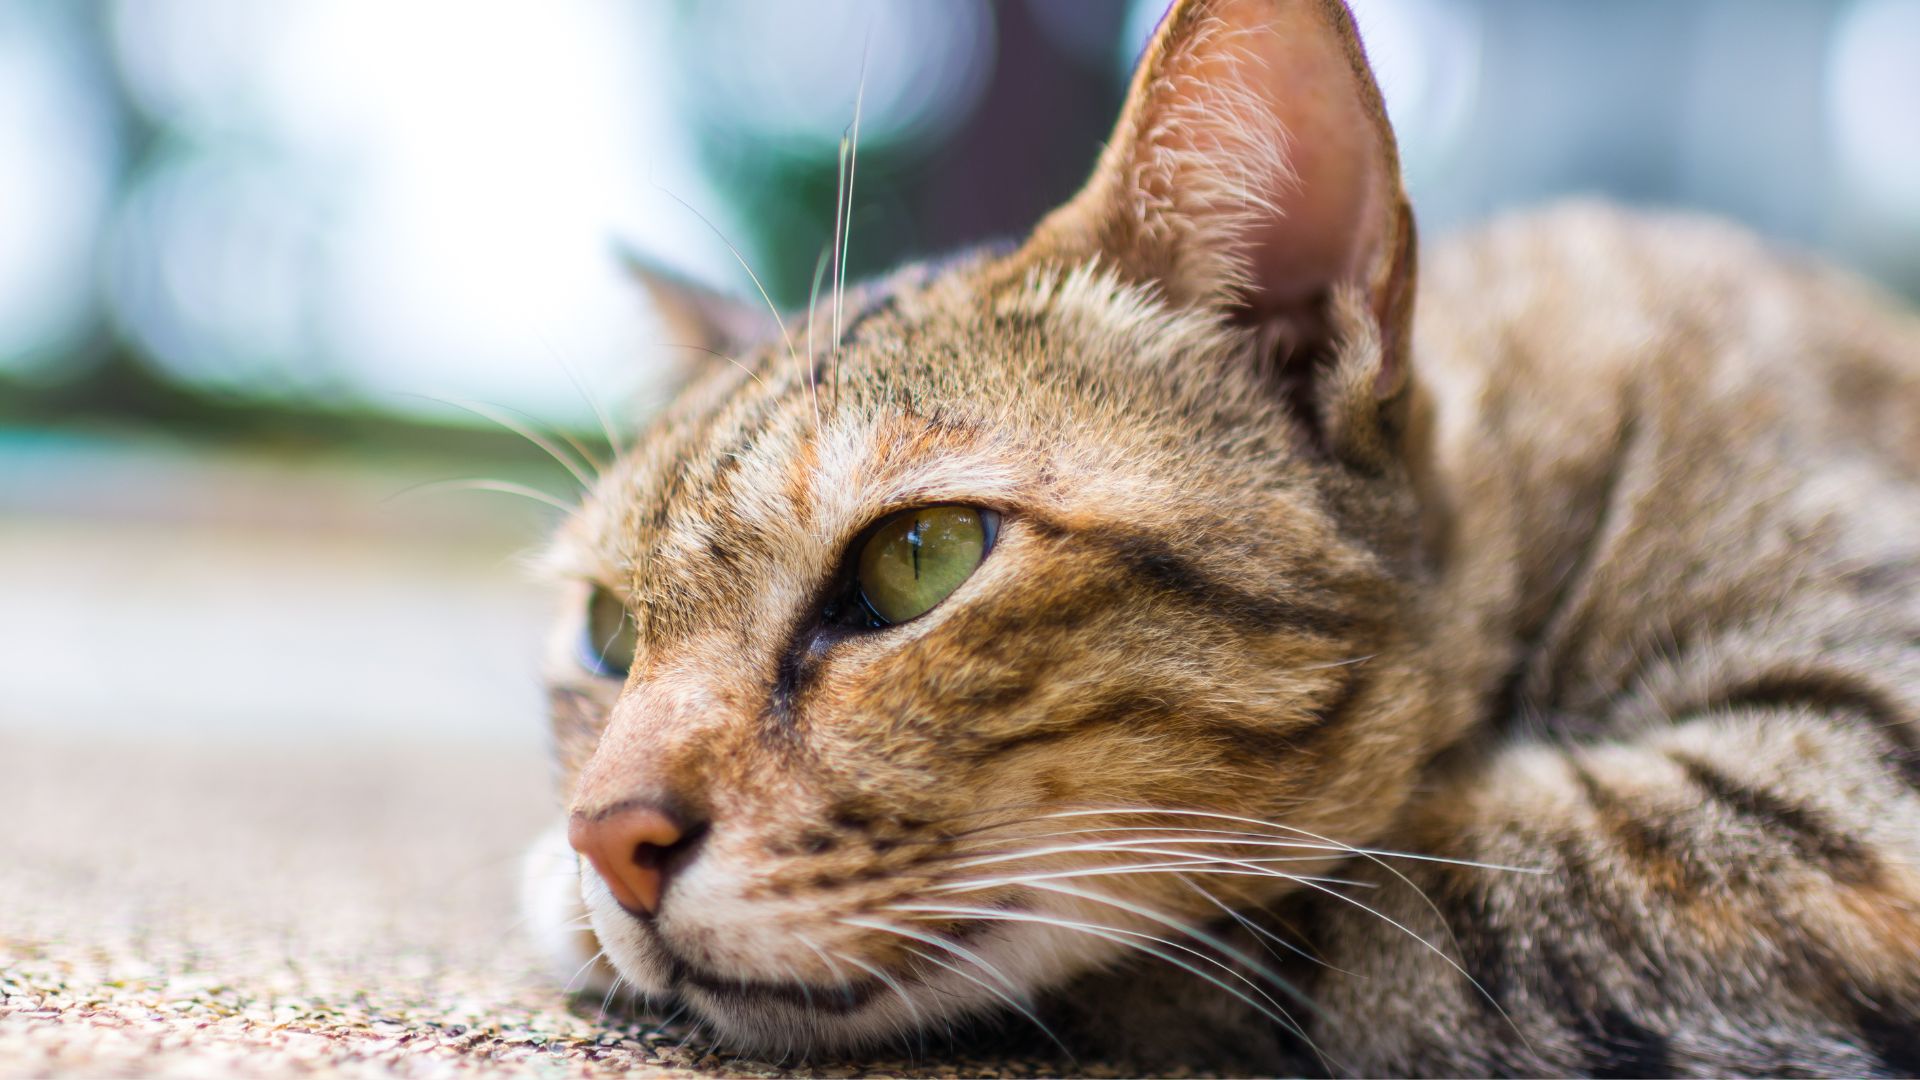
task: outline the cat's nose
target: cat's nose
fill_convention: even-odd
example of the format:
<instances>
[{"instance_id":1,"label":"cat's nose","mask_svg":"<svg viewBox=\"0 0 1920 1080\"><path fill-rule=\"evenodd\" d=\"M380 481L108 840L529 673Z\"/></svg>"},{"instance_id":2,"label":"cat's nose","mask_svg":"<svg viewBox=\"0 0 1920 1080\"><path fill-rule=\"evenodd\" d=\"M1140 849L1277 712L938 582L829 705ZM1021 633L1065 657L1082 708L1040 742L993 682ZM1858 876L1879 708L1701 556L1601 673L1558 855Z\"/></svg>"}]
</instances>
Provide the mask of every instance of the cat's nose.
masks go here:
<instances>
[{"instance_id":1,"label":"cat's nose","mask_svg":"<svg viewBox=\"0 0 1920 1080\"><path fill-rule=\"evenodd\" d=\"M568 833L569 845L586 858L622 907L636 916L651 917L658 912L669 873L680 864L697 838L699 830L659 807L645 803L626 803L592 815L577 811L570 818Z\"/></svg>"}]
</instances>

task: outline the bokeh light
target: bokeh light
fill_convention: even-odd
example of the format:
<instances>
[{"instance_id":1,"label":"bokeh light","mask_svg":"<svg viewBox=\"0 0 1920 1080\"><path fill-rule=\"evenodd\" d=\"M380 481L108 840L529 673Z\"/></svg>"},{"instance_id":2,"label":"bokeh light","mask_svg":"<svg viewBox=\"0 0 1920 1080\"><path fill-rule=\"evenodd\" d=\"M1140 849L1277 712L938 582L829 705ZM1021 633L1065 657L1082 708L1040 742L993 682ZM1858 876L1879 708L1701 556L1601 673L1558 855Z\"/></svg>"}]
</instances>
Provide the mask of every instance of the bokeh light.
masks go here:
<instances>
[{"instance_id":1,"label":"bokeh light","mask_svg":"<svg viewBox=\"0 0 1920 1080\"><path fill-rule=\"evenodd\" d=\"M115 153L111 121L90 79L96 76L81 53L70 12L48 5L0 1L0 371L18 376L55 376L60 365L77 362L72 350L89 335L96 228L108 196Z\"/></svg>"},{"instance_id":2,"label":"bokeh light","mask_svg":"<svg viewBox=\"0 0 1920 1080\"><path fill-rule=\"evenodd\" d=\"M580 430L595 424L576 382L605 404L653 399L671 367L660 327L611 254L620 245L746 297L755 295L730 243L783 303L800 303L836 209L836 148L861 99L863 170L855 200L854 273L994 234L1015 235L1085 172L1132 65L1166 1L847 0L624 4L595 0L288 0L108 0L98 5L0 0L0 379L21 387L85 386L101 370L120 380L98 400L126 401L129 374L189 399L354 415L456 416L441 399L489 400ZM1920 128L1909 115L1920 93L1920 0L1852 0L1821 6L1709 0L1670 4L1499 4L1486 0L1352 0L1396 130L1425 233L1434 236L1503 208L1579 191L1728 212L1784 240L1828 249L1908 290L1920 289Z\"/></svg>"},{"instance_id":3,"label":"bokeh light","mask_svg":"<svg viewBox=\"0 0 1920 1080\"><path fill-rule=\"evenodd\" d=\"M349 0L266 6L215 0L127 1L114 9L113 42L137 99L162 127L168 154L138 179L116 224L114 307L129 332L172 377L196 386L402 411L441 411L434 399L504 400L553 419L581 424L590 414L573 379L616 395L653 371L646 346L657 333L610 254L615 237L712 277L730 272L706 226L662 193L712 205L685 132L648 76L666 64L662 8L516 2L379 5Z\"/></svg>"},{"instance_id":4,"label":"bokeh light","mask_svg":"<svg viewBox=\"0 0 1920 1080\"><path fill-rule=\"evenodd\" d=\"M1456 0L1356 0L1352 8L1392 122L1409 186L1418 186L1437 170L1447 154L1456 148L1478 92L1482 42L1479 8Z\"/></svg>"},{"instance_id":5,"label":"bokeh light","mask_svg":"<svg viewBox=\"0 0 1920 1080\"><path fill-rule=\"evenodd\" d=\"M1906 221L1910 231L1920 231L1920 0L1856 0L1840 20L1830 49L1828 106L1834 142L1849 187L1883 211Z\"/></svg>"},{"instance_id":6,"label":"bokeh light","mask_svg":"<svg viewBox=\"0 0 1920 1080\"><path fill-rule=\"evenodd\" d=\"M701 93L691 105L759 142L763 151L819 154L822 143L831 147L852 121L857 98L861 100L862 140L871 144L907 139L926 143L947 134L971 112L992 72L994 16L985 0L823 0L802 4L769 4L761 0L718 0L686 7L682 32L691 40L712 43L681 57Z\"/></svg>"}]
</instances>

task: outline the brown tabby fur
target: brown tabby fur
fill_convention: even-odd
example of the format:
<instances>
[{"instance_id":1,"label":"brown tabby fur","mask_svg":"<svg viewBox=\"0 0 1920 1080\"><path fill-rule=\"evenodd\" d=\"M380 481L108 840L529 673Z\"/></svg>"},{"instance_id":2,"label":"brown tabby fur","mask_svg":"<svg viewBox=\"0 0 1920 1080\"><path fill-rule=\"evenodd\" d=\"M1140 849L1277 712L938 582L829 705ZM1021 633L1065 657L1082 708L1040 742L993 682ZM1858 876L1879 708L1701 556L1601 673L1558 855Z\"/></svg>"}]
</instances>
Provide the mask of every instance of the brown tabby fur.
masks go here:
<instances>
[{"instance_id":1,"label":"brown tabby fur","mask_svg":"<svg viewBox=\"0 0 1920 1080\"><path fill-rule=\"evenodd\" d=\"M1344 1073L1911 1073L1920 1069L1920 425L1920 323L1853 279L1784 257L1728 226L1577 204L1509 221L1438 247L1419 267L1385 117L1345 9L1330 0L1190 0L1167 17L1095 180L1020 247L907 270L847 296L840 345L749 343L701 320L738 360L704 372L611 469L557 541L553 565L574 581L554 663L554 727L569 810L588 817L637 798L707 826L651 921L625 915L589 870L580 883L599 948L637 990L683 1001L725 1041L761 1051L856 1050L962 1018L1029 1011L1068 1043L1141 1062ZM863 529L900 508L951 502L999 510L1001 538L973 578L926 616L879 632L823 633L818 614ZM624 686L586 676L567 654L589 581L626 600L641 644Z\"/></svg>"}]
</instances>

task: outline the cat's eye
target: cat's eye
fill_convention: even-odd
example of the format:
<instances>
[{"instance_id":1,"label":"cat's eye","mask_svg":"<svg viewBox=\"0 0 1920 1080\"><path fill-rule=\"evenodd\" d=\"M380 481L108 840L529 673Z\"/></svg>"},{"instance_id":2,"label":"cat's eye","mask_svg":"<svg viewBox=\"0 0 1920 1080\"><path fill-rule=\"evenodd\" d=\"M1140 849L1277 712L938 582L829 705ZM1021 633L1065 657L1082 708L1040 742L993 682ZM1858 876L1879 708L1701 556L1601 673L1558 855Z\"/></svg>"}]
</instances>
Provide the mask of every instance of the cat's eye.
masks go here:
<instances>
[{"instance_id":1,"label":"cat's eye","mask_svg":"<svg viewBox=\"0 0 1920 1080\"><path fill-rule=\"evenodd\" d=\"M862 603L880 625L900 623L926 613L959 588L982 562L992 541L996 521L992 512L968 506L944 505L901 512L883 522L866 541L858 554L856 580Z\"/></svg>"},{"instance_id":2,"label":"cat's eye","mask_svg":"<svg viewBox=\"0 0 1920 1080\"><path fill-rule=\"evenodd\" d=\"M580 661L589 672L606 678L625 678L633 662L637 643L636 626L620 599L603 587L595 586L589 599L579 647Z\"/></svg>"}]
</instances>

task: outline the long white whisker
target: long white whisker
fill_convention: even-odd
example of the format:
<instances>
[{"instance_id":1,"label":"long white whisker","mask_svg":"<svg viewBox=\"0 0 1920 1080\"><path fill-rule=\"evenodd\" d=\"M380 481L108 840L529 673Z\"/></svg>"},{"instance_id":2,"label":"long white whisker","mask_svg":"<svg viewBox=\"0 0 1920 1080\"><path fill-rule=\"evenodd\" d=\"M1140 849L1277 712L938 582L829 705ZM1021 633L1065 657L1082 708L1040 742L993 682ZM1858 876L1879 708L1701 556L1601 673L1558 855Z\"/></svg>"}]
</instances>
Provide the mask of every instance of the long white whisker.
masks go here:
<instances>
[{"instance_id":1,"label":"long white whisker","mask_svg":"<svg viewBox=\"0 0 1920 1080\"><path fill-rule=\"evenodd\" d=\"M657 1022L648 1033L650 1037L656 1037L664 1033L667 1028L682 1015L686 1013L690 1006L683 1001L678 1007Z\"/></svg>"},{"instance_id":2,"label":"long white whisker","mask_svg":"<svg viewBox=\"0 0 1920 1080\"><path fill-rule=\"evenodd\" d=\"M1089 836L1113 833L1129 833L1144 839L1157 840L1165 837L1168 842L1174 842L1173 837L1200 837L1208 839L1182 842L1207 842L1213 838L1223 838L1215 842L1223 842L1228 839L1271 846L1294 846L1318 850L1323 848L1345 852L1348 848L1336 845L1320 845L1283 837L1272 833L1240 829L1208 828L1154 824L1131 826L1107 826L1061 830L1034 834L1019 834L1017 838L1024 841L1033 841L1074 836Z\"/></svg>"},{"instance_id":3,"label":"long white whisker","mask_svg":"<svg viewBox=\"0 0 1920 1080\"><path fill-rule=\"evenodd\" d=\"M1301 884L1352 905L1397 929L1430 951L1469 982L1525 1041L1525 1036L1500 1004L1483 985L1442 949L1401 922L1353 897L1309 879L1300 878ZM1402 875L1381 864L1415 891L1435 914L1443 928L1447 925L1444 917L1423 890ZM1039 888L1053 888L1042 884Z\"/></svg>"},{"instance_id":4,"label":"long white whisker","mask_svg":"<svg viewBox=\"0 0 1920 1080\"><path fill-rule=\"evenodd\" d=\"M656 182L655 187L700 219L728 249L736 261L747 274L772 315L781 333L786 349L797 369L801 364L788 329L777 307L758 276L735 245L704 215L691 204Z\"/></svg>"},{"instance_id":5,"label":"long white whisker","mask_svg":"<svg viewBox=\"0 0 1920 1080\"><path fill-rule=\"evenodd\" d=\"M1378 862L1381 858L1394 858L1473 868L1532 874L1544 874L1549 871L1540 868L1510 866L1417 853L1357 847L1304 829L1259 819L1209 811L1128 807L1120 808L1072 810L1040 815L1042 819L1124 814L1185 816L1230 821L1279 830L1332 846L1337 850Z\"/></svg>"},{"instance_id":6,"label":"long white whisker","mask_svg":"<svg viewBox=\"0 0 1920 1080\"><path fill-rule=\"evenodd\" d=\"M953 869L971 869L977 867L1060 854L1070 854L1086 851L1124 851L1132 849L1129 842L1099 841L1079 844L1062 844L1033 849L963 859L953 864ZM1342 853L1344 849L1318 845L1271 841L1261 846L1269 846L1335 853ZM1323 855L1301 857L1306 860L1321 859ZM1142 840L1142 844L1154 841Z\"/></svg>"},{"instance_id":7,"label":"long white whisker","mask_svg":"<svg viewBox=\"0 0 1920 1080\"><path fill-rule=\"evenodd\" d=\"M600 949L582 965L564 985L562 989L563 994L571 994L575 983L579 981L594 964L604 958L606 954L604 949Z\"/></svg>"},{"instance_id":8,"label":"long white whisker","mask_svg":"<svg viewBox=\"0 0 1920 1080\"><path fill-rule=\"evenodd\" d=\"M1322 842L1372 862L1413 890L1451 937L1451 931L1443 914L1425 891L1402 872L1384 860L1392 858L1518 873L1543 874L1549 871L1539 868L1510 866L1414 853L1358 848L1298 827L1244 816L1208 811L1151 807L1106 807L1058 811L1040 816L1041 820L1122 815L1189 817L1225 821L1277 830ZM1468 980L1525 1042L1525 1035L1483 985L1443 950L1401 923L1346 894L1308 880L1306 886L1322 891L1381 919L1420 943ZM1064 887L1041 883L1033 887L1057 892Z\"/></svg>"},{"instance_id":9,"label":"long white whisker","mask_svg":"<svg viewBox=\"0 0 1920 1080\"><path fill-rule=\"evenodd\" d=\"M863 961L857 957L836 951L832 954L845 962L858 967L891 989L907 1008L913 1019L913 1026L916 1031L923 1031L926 1026L926 1019L911 996L899 982L879 968Z\"/></svg>"},{"instance_id":10,"label":"long white whisker","mask_svg":"<svg viewBox=\"0 0 1920 1080\"><path fill-rule=\"evenodd\" d=\"M1305 1033L1280 1004L1245 975L1218 959L1178 942L1140 931L1025 911L940 905L911 904L894 906L893 910L949 917L956 916L985 921L1022 922L1078 931L1134 949L1173 965L1237 998L1295 1035L1307 1040ZM1219 968L1249 986L1269 1004L1270 1008L1208 972L1153 946L1163 946L1194 956ZM1275 985L1312 1007L1298 990L1284 980L1276 980Z\"/></svg>"},{"instance_id":11,"label":"long white whisker","mask_svg":"<svg viewBox=\"0 0 1920 1080\"><path fill-rule=\"evenodd\" d=\"M1182 858L1178 861L1123 865L1111 867L1088 867L960 881L932 887L931 892L971 892L1050 880L1083 880L1101 877L1122 876L1188 871L1226 876L1263 877L1302 883L1316 882L1324 884L1374 888L1373 883L1333 877L1294 875L1248 863L1231 860L1198 858Z\"/></svg>"},{"instance_id":12,"label":"long white whisker","mask_svg":"<svg viewBox=\"0 0 1920 1080\"><path fill-rule=\"evenodd\" d=\"M870 33L863 47L853 120L847 136L843 137L841 157L844 164L844 198L836 198L836 234L837 262L833 294L834 318L834 339L831 352L834 364L833 396L837 407L841 349L846 269L850 240L857 155L871 38Z\"/></svg>"},{"instance_id":13,"label":"long white whisker","mask_svg":"<svg viewBox=\"0 0 1920 1080\"><path fill-rule=\"evenodd\" d=\"M1015 993L1025 992L996 968L973 951L935 935L909 930L892 924L856 918L839 920L846 925L898 934L943 949L967 960L993 976L1009 991Z\"/></svg>"},{"instance_id":14,"label":"long white whisker","mask_svg":"<svg viewBox=\"0 0 1920 1080\"><path fill-rule=\"evenodd\" d=\"M1353 905L1395 927L1432 952L1469 982L1503 1018L1523 1042L1527 1042L1525 1035L1490 992L1459 963L1435 944L1398 921L1355 898L1312 881L1302 880L1302 884ZM1372 862L1413 890L1434 916L1442 929L1451 936L1451 929L1444 915L1424 890L1398 869L1388 864L1381 855L1486 869L1499 869L1514 872L1542 874L1546 870L1504 866L1406 853L1378 852L1341 845L1355 854ZM1200 811L1186 812L1194 816L1216 818L1278 829L1327 843L1339 844L1340 842L1297 827L1231 815ZM1042 884L1037 888L1054 889L1061 887Z\"/></svg>"},{"instance_id":15,"label":"long white whisker","mask_svg":"<svg viewBox=\"0 0 1920 1080\"><path fill-rule=\"evenodd\" d=\"M624 442L617 433L608 415L597 398L591 394L571 366L563 359L556 357L557 361L573 387L594 414L601 430L616 458L625 454Z\"/></svg>"},{"instance_id":16,"label":"long white whisker","mask_svg":"<svg viewBox=\"0 0 1920 1080\"><path fill-rule=\"evenodd\" d=\"M520 436L548 454L555 462L559 464L584 488L591 489L594 485L594 478L586 464L562 453L556 444L529 427L513 419L504 410L479 402L458 398L437 398L424 395L409 395L456 407L490 421Z\"/></svg>"},{"instance_id":17,"label":"long white whisker","mask_svg":"<svg viewBox=\"0 0 1920 1080\"><path fill-rule=\"evenodd\" d=\"M604 1023L609 1011L611 1004L625 977L617 972L604 997L598 1011L598 1015L600 1022Z\"/></svg>"},{"instance_id":18,"label":"long white whisker","mask_svg":"<svg viewBox=\"0 0 1920 1080\"><path fill-rule=\"evenodd\" d=\"M1210 891L1181 875L1177 875L1192 889L1242 926L1259 937L1277 944L1304 959L1343 974L1352 974L1336 967L1267 929L1222 901ZM1278 959L1283 959L1272 952L1271 946L1267 946L1268 951Z\"/></svg>"},{"instance_id":19,"label":"long white whisker","mask_svg":"<svg viewBox=\"0 0 1920 1080\"><path fill-rule=\"evenodd\" d=\"M829 344L829 355L836 355L840 344L841 316L840 278L837 267L841 264L842 228L847 211L845 202L848 143L848 137L844 132L838 145L837 164L837 183L835 199L835 216L831 241L832 261L835 267L832 293L830 299L832 330L832 338Z\"/></svg>"},{"instance_id":20,"label":"long white whisker","mask_svg":"<svg viewBox=\"0 0 1920 1080\"><path fill-rule=\"evenodd\" d=\"M569 515L577 512L578 507L554 496L526 485L505 481L486 479L456 479L430 482L407 487L389 497L389 501L405 496L451 491L485 491L513 495L526 498L561 511Z\"/></svg>"},{"instance_id":21,"label":"long white whisker","mask_svg":"<svg viewBox=\"0 0 1920 1080\"><path fill-rule=\"evenodd\" d=\"M809 388L812 394L816 430L820 425L817 379L816 374L818 367L814 337L818 294L829 259L830 249L824 246L816 261L816 266L810 287L808 303L806 332Z\"/></svg>"},{"instance_id":22,"label":"long white whisker","mask_svg":"<svg viewBox=\"0 0 1920 1080\"><path fill-rule=\"evenodd\" d=\"M1289 982L1258 960L1202 929L1150 908L1092 890L1081 889L1057 882L1036 882L1026 887L1108 905L1167 927L1204 944L1299 997Z\"/></svg>"},{"instance_id":23,"label":"long white whisker","mask_svg":"<svg viewBox=\"0 0 1920 1080\"><path fill-rule=\"evenodd\" d=\"M1075 1057L1071 1049L1028 1007L1004 992L957 966L911 946L905 946L907 951L974 983L993 994L1032 1023L1070 1059Z\"/></svg>"}]
</instances>

